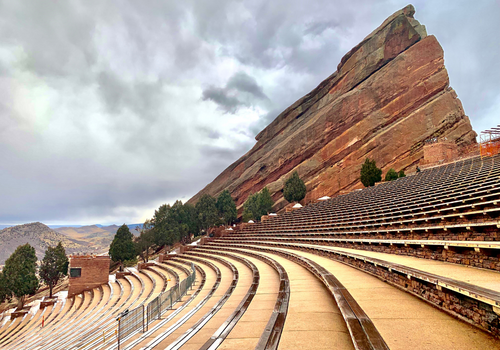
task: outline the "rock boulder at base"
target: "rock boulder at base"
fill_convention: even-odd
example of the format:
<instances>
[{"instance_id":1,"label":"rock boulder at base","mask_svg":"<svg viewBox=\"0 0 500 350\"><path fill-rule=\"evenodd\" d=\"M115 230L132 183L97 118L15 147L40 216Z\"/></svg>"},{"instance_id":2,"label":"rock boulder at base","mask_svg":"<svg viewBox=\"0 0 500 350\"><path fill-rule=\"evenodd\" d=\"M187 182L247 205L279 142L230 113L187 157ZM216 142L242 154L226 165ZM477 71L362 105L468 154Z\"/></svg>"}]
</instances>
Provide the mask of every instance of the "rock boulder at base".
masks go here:
<instances>
[{"instance_id":1,"label":"rock boulder at base","mask_svg":"<svg viewBox=\"0 0 500 350\"><path fill-rule=\"evenodd\" d=\"M476 142L476 134L473 130L455 91L449 86L449 78L445 67L443 50L434 36L428 36L425 28L413 16L416 10L410 5L391 16L380 26L343 57L335 72L312 91L289 107L256 136L257 143L250 151L223 171L216 179L188 201L194 204L205 192L216 197L223 189L228 189L240 208L248 196L267 186L276 203L275 210L279 210L287 204L282 195L283 183L296 170L307 186L306 202L361 187L359 179L361 166L367 157L376 160L377 166L382 168L384 173L391 168L398 170L413 170L423 157L423 146L426 139L437 137L445 137L462 149Z\"/></svg>"}]
</instances>

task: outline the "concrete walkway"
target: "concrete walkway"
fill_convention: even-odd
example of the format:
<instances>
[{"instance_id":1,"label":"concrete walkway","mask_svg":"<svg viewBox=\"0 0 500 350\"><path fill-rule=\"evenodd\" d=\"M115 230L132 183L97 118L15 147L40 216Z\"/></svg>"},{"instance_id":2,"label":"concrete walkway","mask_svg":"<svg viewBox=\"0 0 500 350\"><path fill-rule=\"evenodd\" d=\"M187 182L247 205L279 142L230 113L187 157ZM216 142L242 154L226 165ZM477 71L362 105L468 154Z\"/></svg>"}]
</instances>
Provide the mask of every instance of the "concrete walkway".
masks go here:
<instances>
[{"instance_id":1,"label":"concrete walkway","mask_svg":"<svg viewBox=\"0 0 500 350\"><path fill-rule=\"evenodd\" d=\"M219 311L193 336L183 345L181 349L192 350L198 350L219 328L234 311L246 294L252 282L252 275L251 271L247 266L240 262L226 257L218 256L214 255L214 257L220 258L230 262L237 268L239 275L239 279L237 284L231 295L227 300ZM218 299L223 296L226 291L227 287L219 288L219 292L212 298ZM173 334L175 340L176 339L185 332L177 332ZM226 274L227 276L232 278L232 271L226 268L228 272ZM219 263L215 260L207 259L204 256L202 259L210 261L215 264L215 263ZM207 257L211 257L211 255L207 255Z\"/></svg>"},{"instance_id":2,"label":"concrete walkway","mask_svg":"<svg viewBox=\"0 0 500 350\"><path fill-rule=\"evenodd\" d=\"M313 254L291 249L282 249L309 258L329 270L348 290L361 307L372 320L391 350L404 350L408 349L429 350L439 349L444 350L483 350L487 349L500 350L500 341L470 325L456 319L413 296L386 283L375 277L336 261ZM310 298L307 305L314 305L315 300Z\"/></svg>"},{"instance_id":3,"label":"concrete walkway","mask_svg":"<svg viewBox=\"0 0 500 350\"><path fill-rule=\"evenodd\" d=\"M300 265L274 254L258 252L275 260L283 266L287 272L290 280L290 296L288 312L279 344L278 350L305 350L314 349L318 350L329 349L350 350L354 349L352 342L343 318L333 298L321 282L312 274Z\"/></svg>"},{"instance_id":4,"label":"concrete walkway","mask_svg":"<svg viewBox=\"0 0 500 350\"><path fill-rule=\"evenodd\" d=\"M242 350L254 350L272 314L278 295L280 281L278 273L271 267L267 264L255 258L240 254L230 253L246 259L255 264L259 271L260 277L259 285L256 293L250 305L242 317L228 336L218 348L218 350L231 350L235 349Z\"/></svg>"},{"instance_id":5,"label":"concrete walkway","mask_svg":"<svg viewBox=\"0 0 500 350\"><path fill-rule=\"evenodd\" d=\"M472 284L497 291L500 290L500 273L494 271L470 267L462 265L427 259L384 253L361 250L337 247L324 247L327 249L336 250L379 259L417 269L441 276Z\"/></svg>"}]
</instances>

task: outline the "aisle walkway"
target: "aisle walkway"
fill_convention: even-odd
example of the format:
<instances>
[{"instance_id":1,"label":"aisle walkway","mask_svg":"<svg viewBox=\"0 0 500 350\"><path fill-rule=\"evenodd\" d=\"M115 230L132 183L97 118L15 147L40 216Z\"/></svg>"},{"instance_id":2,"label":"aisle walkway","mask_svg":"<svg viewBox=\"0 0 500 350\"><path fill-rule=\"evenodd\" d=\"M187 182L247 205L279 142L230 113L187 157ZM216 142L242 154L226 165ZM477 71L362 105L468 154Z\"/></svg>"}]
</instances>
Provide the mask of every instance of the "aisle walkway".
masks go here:
<instances>
[{"instance_id":1,"label":"aisle walkway","mask_svg":"<svg viewBox=\"0 0 500 350\"><path fill-rule=\"evenodd\" d=\"M251 261L259 269L260 281L255 296L243 316L217 350L254 350L272 314L278 295L280 281L278 273L271 267L267 264L257 259L241 254L237 254L231 252L231 254Z\"/></svg>"},{"instance_id":2,"label":"aisle walkway","mask_svg":"<svg viewBox=\"0 0 500 350\"><path fill-rule=\"evenodd\" d=\"M341 350L354 349L352 341L341 313L330 293L317 278L303 267L278 255L261 252L257 252L275 260L283 266L287 272L290 280L290 296L288 312L279 344L278 350L337 349Z\"/></svg>"},{"instance_id":3,"label":"aisle walkway","mask_svg":"<svg viewBox=\"0 0 500 350\"><path fill-rule=\"evenodd\" d=\"M472 284L493 290L500 291L500 273L495 271L475 268L462 265L414 257L354 249L338 247L323 247L326 249L341 251L379 259L417 269L426 272ZM310 245L304 244L304 246L312 246Z\"/></svg>"},{"instance_id":4,"label":"aisle walkway","mask_svg":"<svg viewBox=\"0 0 500 350\"><path fill-rule=\"evenodd\" d=\"M343 284L374 323L391 350L404 350L408 349L429 350L439 349L444 350L500 350L500 344L498 340L470 325L460 321L437 309L425 302L368 274L336 261L310 253L289 249L282 249L308 258L318 263L332 273Z\"/></svg>"}]
</instances>

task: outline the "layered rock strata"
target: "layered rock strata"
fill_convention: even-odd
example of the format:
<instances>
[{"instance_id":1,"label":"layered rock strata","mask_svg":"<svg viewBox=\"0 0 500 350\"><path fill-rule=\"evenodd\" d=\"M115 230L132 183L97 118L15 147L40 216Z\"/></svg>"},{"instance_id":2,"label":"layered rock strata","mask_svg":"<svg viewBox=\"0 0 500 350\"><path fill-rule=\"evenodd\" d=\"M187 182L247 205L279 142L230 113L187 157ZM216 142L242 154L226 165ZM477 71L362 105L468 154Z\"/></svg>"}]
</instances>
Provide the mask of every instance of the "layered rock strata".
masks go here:
<instances>
[{"instance_id":1,"label":"layered rock strata","mask_svg":"<svg viewBox=\"0 0 500 350\"><path fill-rule=\"evenodd\" d=\"M449 79L444 64L443 50L434 36L428 36L425 27L412 17L416 10L410 5L391 16L380 26L343 57L335 72L312 91L284 111L268 126L256 136L257 143L250 151L223 171L218 177L190 200L193 204L205 193L215 196L227 187L240 207L249 195L267 186L274 198L277 211L286 204L281 192L284 182L293 171L297 171L306 184L308 192L305 202L327 195L334 195L343 190L348 190L360 187L359 176L361 165L367 157L375 160L385 173L389 168L411 170L423 159L423 144L430 138L445 138L462 149L475 142L476 133L472 129L469 121L455 92L449 85Z\"/></svg>"}]
</instances>

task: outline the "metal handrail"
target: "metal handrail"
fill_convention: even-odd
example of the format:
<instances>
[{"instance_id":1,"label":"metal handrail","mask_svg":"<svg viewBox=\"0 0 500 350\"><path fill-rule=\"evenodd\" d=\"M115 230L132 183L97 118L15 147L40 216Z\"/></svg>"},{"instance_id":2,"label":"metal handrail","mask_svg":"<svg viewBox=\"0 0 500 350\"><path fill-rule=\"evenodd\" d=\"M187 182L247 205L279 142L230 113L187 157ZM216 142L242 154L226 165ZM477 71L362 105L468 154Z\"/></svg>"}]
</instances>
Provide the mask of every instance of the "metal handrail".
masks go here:
<instances>
[{"instance_id":1,"label":"metal handrail","mask_svg":"<svg viewBox=\"0 0 500 350\"><path fill-rule=\"evenodd\" d=\"M118 324L117 339L118 350L120 349L120 343L138 331L146 332L150 323L160 318L163 313L172 308L173 304L180 300L194 284L196 277L196 270L193 263L191 266L191 274L179 283L177 283L168 290L161 293L146 306L142 305L130 311L128 309L117 317Z\"/></svg>"}]
</instances>

